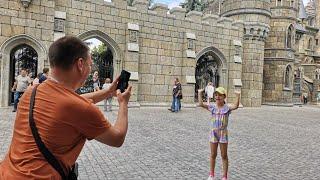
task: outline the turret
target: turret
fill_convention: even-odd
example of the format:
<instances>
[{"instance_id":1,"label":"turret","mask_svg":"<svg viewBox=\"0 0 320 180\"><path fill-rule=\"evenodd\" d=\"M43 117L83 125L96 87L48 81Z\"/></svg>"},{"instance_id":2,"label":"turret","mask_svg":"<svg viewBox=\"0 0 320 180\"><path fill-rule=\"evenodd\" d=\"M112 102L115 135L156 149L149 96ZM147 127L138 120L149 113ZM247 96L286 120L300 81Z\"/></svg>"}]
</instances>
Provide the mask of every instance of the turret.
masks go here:
<instances>
[{"instance_id":1,"label":"turret","mask_svg":"<svg viewBox=\"0 0 320 180\"><path fill-rule=\"evenodd\" d=\"M298 26L296 24L299 17L304 19L305 13L301 9L302 0L271 0L271 6L270 8L272 15L270 23L271 27L271 30L265 46L264 76L263 100L265 104L280 105L293 105L293 93L294 71L297 67L294 67L297 48L295 38L295 33Z\"/></svg>"},{"instance_id":2,"label":"turret","mask_svg":"<svg viewBox=\"0 0 320 180\"><path fill-rule=\"evenodd\" d=\"M244 21L244 26L243 49L242 73L241 77L242 85L241 89L242 93L241 101L244 106L261 106L262 102L263 74L264 57L264 53L265 41L267 37L270 30L269 25L270 20L271 16L270 7L270 1L262 0L241 0L243 1L235 0L225 0L221 2L221 16L229 17L235 20L240 20Z\"/></svg>"}]
</instances>

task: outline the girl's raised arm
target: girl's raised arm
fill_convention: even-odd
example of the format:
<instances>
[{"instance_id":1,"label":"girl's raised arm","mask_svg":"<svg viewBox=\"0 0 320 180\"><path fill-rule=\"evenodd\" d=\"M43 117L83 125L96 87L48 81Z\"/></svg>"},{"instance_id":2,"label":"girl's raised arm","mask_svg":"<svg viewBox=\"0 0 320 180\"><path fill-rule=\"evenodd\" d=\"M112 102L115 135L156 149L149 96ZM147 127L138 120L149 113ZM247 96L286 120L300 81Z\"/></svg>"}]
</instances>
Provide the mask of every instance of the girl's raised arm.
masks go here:
<instances>
[{"instance_id":1,"label":"girl's raised arm","mask_svg":"<svg viewBox=\"0 0 320 180\"><path fill-rule=\"evenodd\" d=\"M235 91L236 97L236 99L235 103L230 105L230 110L233 111L231 110L236 110L239 106L240 100L240 96L241 92L239 91Z\"/></svg>"}]
</instances>

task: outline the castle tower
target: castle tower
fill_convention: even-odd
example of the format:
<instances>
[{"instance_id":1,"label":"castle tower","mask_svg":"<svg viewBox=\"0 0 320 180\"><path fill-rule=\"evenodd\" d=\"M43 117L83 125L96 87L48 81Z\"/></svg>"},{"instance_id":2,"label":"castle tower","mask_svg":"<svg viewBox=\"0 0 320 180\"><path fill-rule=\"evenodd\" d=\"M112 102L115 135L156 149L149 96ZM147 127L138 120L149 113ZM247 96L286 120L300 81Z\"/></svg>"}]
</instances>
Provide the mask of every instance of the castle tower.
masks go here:
<instances>
[{"instance_id":1,"label":"castle tower","mask_svg":"<svg viewBox=\"0 0 320 180\"><path fill-rule=\"evenodd\" d=\"M261 106L262 102L263 74L264 57L265 41L270 29L269 25L271 16L270 7L270 1L262 0L241 0L243 1L235 0L222 0L221 3L221 16L230 17L236 20L241 20L245 22L243 44L242 76L241 77L242 85L242 89L241 101L243 105L248 107Z\"/></svg>"},{"instance_id":2,"label":"castle tower","mask_svg":"<svg viewBox=\"0 0 320 180\"><path fill-rule=\"evenodd\" d=\"M299 7L303 0L271 0L271 9L272 15L270 24L271 26L271 30L268 38L266 42L265 52L264 73L264 80L263 99L264 103L268 104L285 105L293 105L293 87L294 73L295 55L297 47L295 40L295 32L296 28L295 26L297 19L299 15Z\"/></svg>"},{"instance_id":3,"label":"castle tower","mask_svg":"<svg viewBox=\"0 0 320 180\"><path fill-rule=\"evenodd\" d=\"M315 9L315 13L316 11L315 16L316 16L315 19L315 26L316 28L320 28L320 1L318 0L312 0L314 1ZM320 32L318 32L316 36L316 44L317 42L315 50L317 54L320 54Z\"/></svg>"},{"instance_id":4,"label":"castle tower","mask_svg":"<svg viewBox=\"0 0 320 180\"><path fill-rule=\"evenodd\" d=\"M221 6L221 0L207 0L207 4L208 2L206 9L205 7L204 13L209 14L213 14L218 15L220 14Z\"/></svg>"},{"instance_id":5,"label":"castle tower","mask_svg":"<svg viewBox=\"0 0 320 180\"><path fill-rule=\"evenodd\" d=\"M320 1L318 0L313 0L315 5L316 15L316 27L320 27Z\"/></svg>"}]
</instances>

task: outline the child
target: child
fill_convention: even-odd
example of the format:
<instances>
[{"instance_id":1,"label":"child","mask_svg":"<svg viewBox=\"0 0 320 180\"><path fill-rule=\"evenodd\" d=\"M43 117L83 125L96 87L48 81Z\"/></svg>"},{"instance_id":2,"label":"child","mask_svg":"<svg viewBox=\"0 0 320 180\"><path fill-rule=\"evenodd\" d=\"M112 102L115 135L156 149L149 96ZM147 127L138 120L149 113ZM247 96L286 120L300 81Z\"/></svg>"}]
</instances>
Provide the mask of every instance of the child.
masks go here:
<instances>
[{"instance_id":1,"label":"child","mask_svg":"<svg viewBox=\"0 0 320 180\"><path fill-rule=\"evenodd\" d=\"M104 100L104 110L107 111L112 111L112 96ZM108 89L111 85L111 80L110 78L106 78L105 80L105 84L104 82L102 89Z\"/></svg>"},{"instance_id":2,"label":"child","mask_svg":"<svg viewBox=\"0 0 320 180\"><path fill-rule=\"evenodd\" d=\"M93 78L93 85L94 91L99 91L100 89L100 83L99 78L98 71L94 71Z\"/></svg>"},{"instance_id":3,"label":"child","mask_svg":"<svg viewBox=\"0 0 320 180\"><path fill-rule=\"evenodd\" d=\"M208 180L213 180L214 175L215 161L217 154L218 145L220 146L222 162L223 166L223 176L222 180L227 180L228 168L228 158L227 154L228 140L228 131L227 129L229 116L232 110L237 109L239 105L240 95L240 91L235 91L237 98L235 104L229 105L225 104L226 91L223 87L219 87L214 91L215 100L216 100L215 104L204 104L202 99L202 95L203 89L198 89L198 100L201 107L205 108L211 112L212 116L211 122L210 143L211 154L210 159L210 171Z\"/></svg>"}]
</instances>

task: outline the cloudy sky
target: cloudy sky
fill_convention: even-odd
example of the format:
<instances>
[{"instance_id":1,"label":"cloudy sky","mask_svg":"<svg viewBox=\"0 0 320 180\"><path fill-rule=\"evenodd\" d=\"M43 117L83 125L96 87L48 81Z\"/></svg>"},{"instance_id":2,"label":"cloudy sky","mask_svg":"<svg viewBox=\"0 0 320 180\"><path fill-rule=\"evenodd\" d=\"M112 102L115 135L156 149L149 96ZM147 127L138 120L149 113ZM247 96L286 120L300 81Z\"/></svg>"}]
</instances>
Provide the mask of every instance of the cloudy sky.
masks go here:
<instances>
[{"instance_id":1,"label":"cloudy sky","mask_svg":"<svg viewBox=\"0 0 320 180\"><path fill-rule=\"evenodd\" d=\"M170 8L174 7L179 6L180 3L184 1L185 0L154 0L155 3L161 3L168 4L169 8Z\"/></svg>"}]
</instances>

